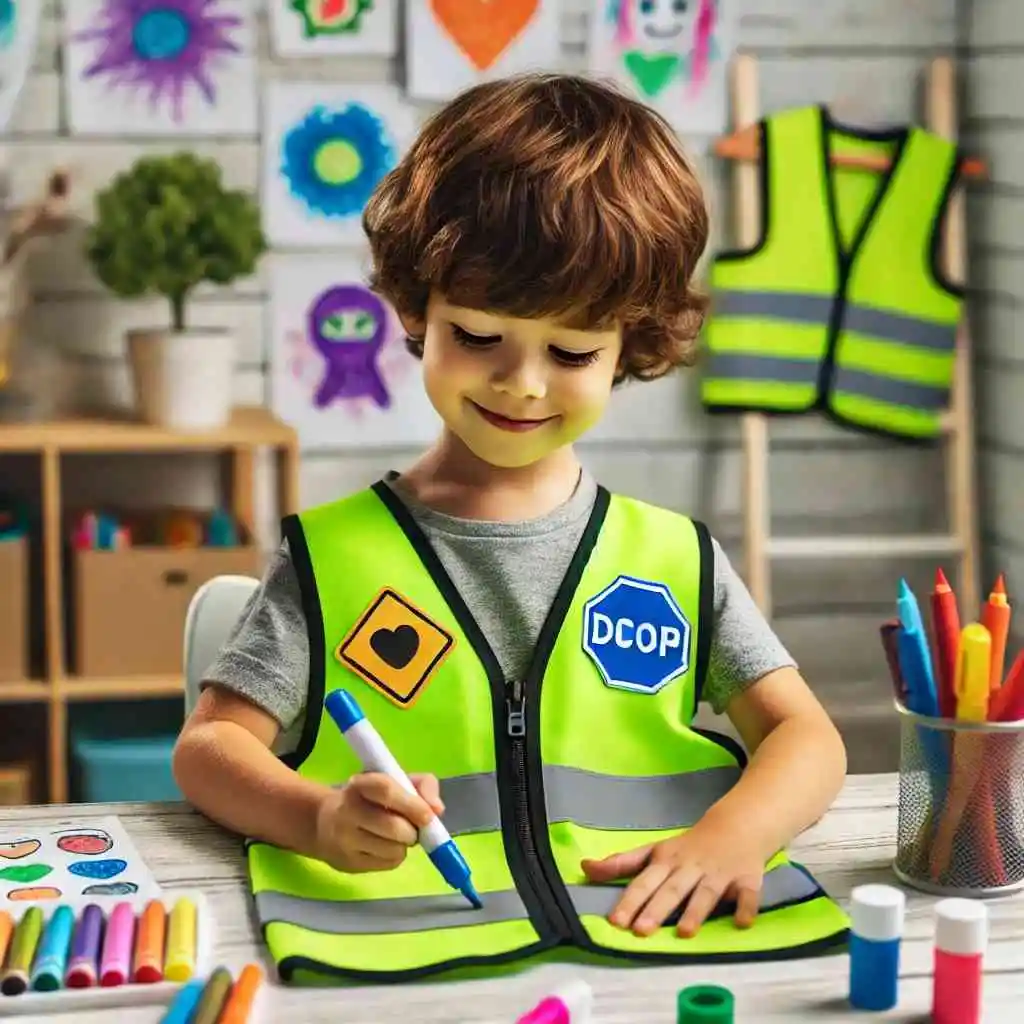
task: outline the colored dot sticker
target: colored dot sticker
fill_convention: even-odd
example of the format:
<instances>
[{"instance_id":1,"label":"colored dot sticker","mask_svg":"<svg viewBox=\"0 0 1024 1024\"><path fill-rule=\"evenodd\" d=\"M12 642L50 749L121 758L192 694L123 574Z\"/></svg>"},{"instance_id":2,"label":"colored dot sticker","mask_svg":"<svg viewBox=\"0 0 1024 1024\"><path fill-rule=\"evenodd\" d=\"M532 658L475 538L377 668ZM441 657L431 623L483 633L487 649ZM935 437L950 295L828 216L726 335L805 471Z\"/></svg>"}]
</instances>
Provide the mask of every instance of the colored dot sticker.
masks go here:
<instances>
[{"instance_id":1,"label":"colored dot sticker","mask_svg":"<svg viewBox=\"0 0 1024 1024\"><path fill-rule=\"evenodd\" d=\"M314 172L324 183L331 185L343 185L355 180L362 170L362 161L358 150L349 141L342 139L334 139L324 142L317 151L314 158Z\"/></svg>"}]
</instances>

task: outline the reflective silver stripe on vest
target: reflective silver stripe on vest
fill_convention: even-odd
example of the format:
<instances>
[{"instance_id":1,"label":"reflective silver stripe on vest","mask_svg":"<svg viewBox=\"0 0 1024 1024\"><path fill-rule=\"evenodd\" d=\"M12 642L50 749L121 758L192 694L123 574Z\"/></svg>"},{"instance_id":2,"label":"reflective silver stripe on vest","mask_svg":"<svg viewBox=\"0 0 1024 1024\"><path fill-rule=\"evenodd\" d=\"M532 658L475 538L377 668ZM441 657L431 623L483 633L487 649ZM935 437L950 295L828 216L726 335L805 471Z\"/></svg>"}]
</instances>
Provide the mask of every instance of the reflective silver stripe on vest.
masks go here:
<instances>
[{"instance_id":1,"label":"reflective silver stripe on vest","mask_svg":"<svg viewBox=\"0 0 1024 1024\"><path fill-rule=\"evenodd\" d=\"M949 387L934 387L836 366L833 382L833 392L836 397L847 395L866 398L893 405L909 407L921 410L941 411L949 405L951 395Z\"/></svg>"},{"instance_id":2,"label":"reflective silver stripe on vest","mask_svg":"<svg viewBox=\"0 0 1024 1024\"><path fill-rule=\"evenodd\" d=\"M821 368L820 360L804 360L747 354L717 352L712 354L707 364L706 375L708 379L751 380L816 386Z\"/></svg>"},{"instance_id":3,"label":"reflective silver stripe on vest","mask_svg":"<svg viewBox=\"0 0 1024 1024\"><path fill-rule=\"evenodd\" d=\"M482 892L483 910L474 910L460 894L394 898L347 902L318 900L271 891L258 892L255 896L257 913L261 924L283 923L329 934L379 934L412 932L444 928L453 928L528 919L527 911L517 891ZM762 912L807 900L824 893L802 869L783 864L764 875L760 906ZM577 885L566 888L578 914L607 917L624 891L624 885Z\"/></svg>"},{"instance_id":4,"label":"reflective silver stripe on vest","mask_svg":"<svg viewBox=\"0 0 1024 1024\"><path fill-rule=\"evenodd\" d=\"M721 290L712 294L712 316L746 317L828 325L835 300L830 296L811 295L785 292ZM931 322L903 314L884 311L861 305L847 303L844 308L843 328L848 331L889 340L915 347L938 351L951 351L955 344L956 327Z\"/></svg>"},{"instance_id":5,"label":"reflective silver stripe on vest","mask_svg":"<svg viewBox=\"0 0 1024 1024\"><path fill-rule=\"evenodd\" d=\"M600 774L569 767L545 765L544 782L548 822L572 822L597 829L650 830L690 827L738 781L741 773L738 767L719 767L674 775L628 777ZM441 796L446 806L444 822L452 836L497 831L501 827L496 776L490 772L446 778L441 783Z\"/></svg>"}]
</instances>

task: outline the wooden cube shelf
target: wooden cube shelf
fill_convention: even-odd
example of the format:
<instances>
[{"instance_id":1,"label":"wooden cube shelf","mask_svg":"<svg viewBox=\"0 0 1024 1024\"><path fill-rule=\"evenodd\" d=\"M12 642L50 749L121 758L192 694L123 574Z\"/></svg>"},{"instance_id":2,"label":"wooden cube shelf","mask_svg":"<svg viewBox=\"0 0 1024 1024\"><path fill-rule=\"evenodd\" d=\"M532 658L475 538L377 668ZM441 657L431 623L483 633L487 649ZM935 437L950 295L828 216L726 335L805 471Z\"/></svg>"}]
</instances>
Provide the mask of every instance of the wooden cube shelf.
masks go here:
<instances>
[{"instance_id":1,"label":"wooden cube shelf","mask_svg":"<svg viewBox=\"0 0 1024 1024\"><path fill-rule=\"evenodd\" d=\"M0 424L0 454L36 455L41 461L40 494L45 654L43 678L0 682L0 704L32 703L48 705L48 795L51 803L66 802L68 793L67 704L111 700L134 700L182 695L182 674L81 677L70 674L66 659L65 626L65 596L69 588L64 572L65 510L61 485L62 457L69 455L207 453L228 455L230 462L229 506L236 520L251 536L254 531L255 454L260 448L274 451L279 514L286 515L298 510L299 445L295 431L261 407L236 408L229 424L218 430L188 434L128 421L77 419L37 423Z\"/></svg>"}]
</instances>

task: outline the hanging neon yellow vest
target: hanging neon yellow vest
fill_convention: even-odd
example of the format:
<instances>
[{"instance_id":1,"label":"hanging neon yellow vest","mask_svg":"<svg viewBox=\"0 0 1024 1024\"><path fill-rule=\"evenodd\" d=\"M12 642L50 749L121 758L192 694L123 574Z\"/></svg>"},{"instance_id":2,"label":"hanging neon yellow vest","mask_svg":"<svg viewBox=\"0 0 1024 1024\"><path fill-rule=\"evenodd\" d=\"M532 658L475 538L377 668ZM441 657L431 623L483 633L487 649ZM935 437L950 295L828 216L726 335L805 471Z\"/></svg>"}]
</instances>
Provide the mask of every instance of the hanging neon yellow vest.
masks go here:
<instances>
[{"instance_id":1,"label":"hanging neon yellow vest","mask_svg":"<svg viewBox=\"0 0 1024 1024\"><path fill-rule=\"evenodd\" d=\"M929 439L940 433L942 412L949 406L957 325L962 309L962 290L946 281L938 265L940 225L960 169L955 144L915 127L885 132L857 132L834 125L824 108L810 107L775 114L761 121L762 225L760 240L750 250L722 253L714 261L710 276L712 304L704 335L709 356L702 383L703 402L708 410L800 413L818 408L849 426L902 438ZM838 150L889 156L891 169L883 174L830 166L832 151Z\"/></svg>"},{"instance_id":2,"label":"hanging neon yellow vest","mask_svg":"<svg viewBox=\"0 0 1024 1024\"><path fill-rule=\"evenodd\" d=\"M792 957L843 943L848 920L808 873L780 852L767 865L760 917L751 929L736 929L725 906L691 939L682 939L670 925L643 939L607 922L621 887L587 884L579 863L673 835L692 825L739 777L744 754L730 739L691 728L710 646L714 566L706 528L677 514L600 491L593 513L544 626L526 679L506 682L496 659L424 535L385 483L284 521L311 631L310 714L292 765L302 776L335 786L361 768L322 706L324 694L342 686L351 692L406 771L437 774L446 808L444 821L468 863L485 907L478 911L448 888L420 846L394 871L350 875L269 844L250 842L248 858L258 920L282 978L296 980L328 975L389 981L474 965L494 965L567 945L595 954L651 962ZM418 640L399 657L375 645L380 629L397 641L403 626L413 628Z\"/></svg>"}]
</instances>

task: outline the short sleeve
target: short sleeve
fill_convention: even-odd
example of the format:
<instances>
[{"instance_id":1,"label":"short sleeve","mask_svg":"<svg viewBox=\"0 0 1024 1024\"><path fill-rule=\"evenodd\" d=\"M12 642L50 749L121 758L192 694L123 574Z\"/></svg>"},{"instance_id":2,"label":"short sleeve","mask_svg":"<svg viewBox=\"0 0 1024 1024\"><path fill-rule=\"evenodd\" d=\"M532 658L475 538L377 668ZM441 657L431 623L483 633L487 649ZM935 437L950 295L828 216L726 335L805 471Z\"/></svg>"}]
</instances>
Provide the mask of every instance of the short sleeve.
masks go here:
<instances>
[{"instance_id":1,"label":"short sleeve","mask_svg":"<svg viewBox=\"0 0 1024 1024\"><path fill-rule=\"evenodd\" d=\"M239 694L275 718L284 731L296 725L305 709L309 682L309 640L298 580L286 540L272 557L258 587L250 597L229 639L205 674L202 686L216 684Z\"/></svg>"},{"instance_id":2,"label":"short sleeve","mask_svg":"<svg viewBox=\"0 0 1024 1024\"><path fill-rule=\"evenodd\" d=\"M770 672L783 667L796 667L796 663L769 624L718 542L714 539L712 545L715 561L715 589L713 634L702 697L717 714L724 713L730 701L758 679Z\"/></svg>"}]
</instances>

